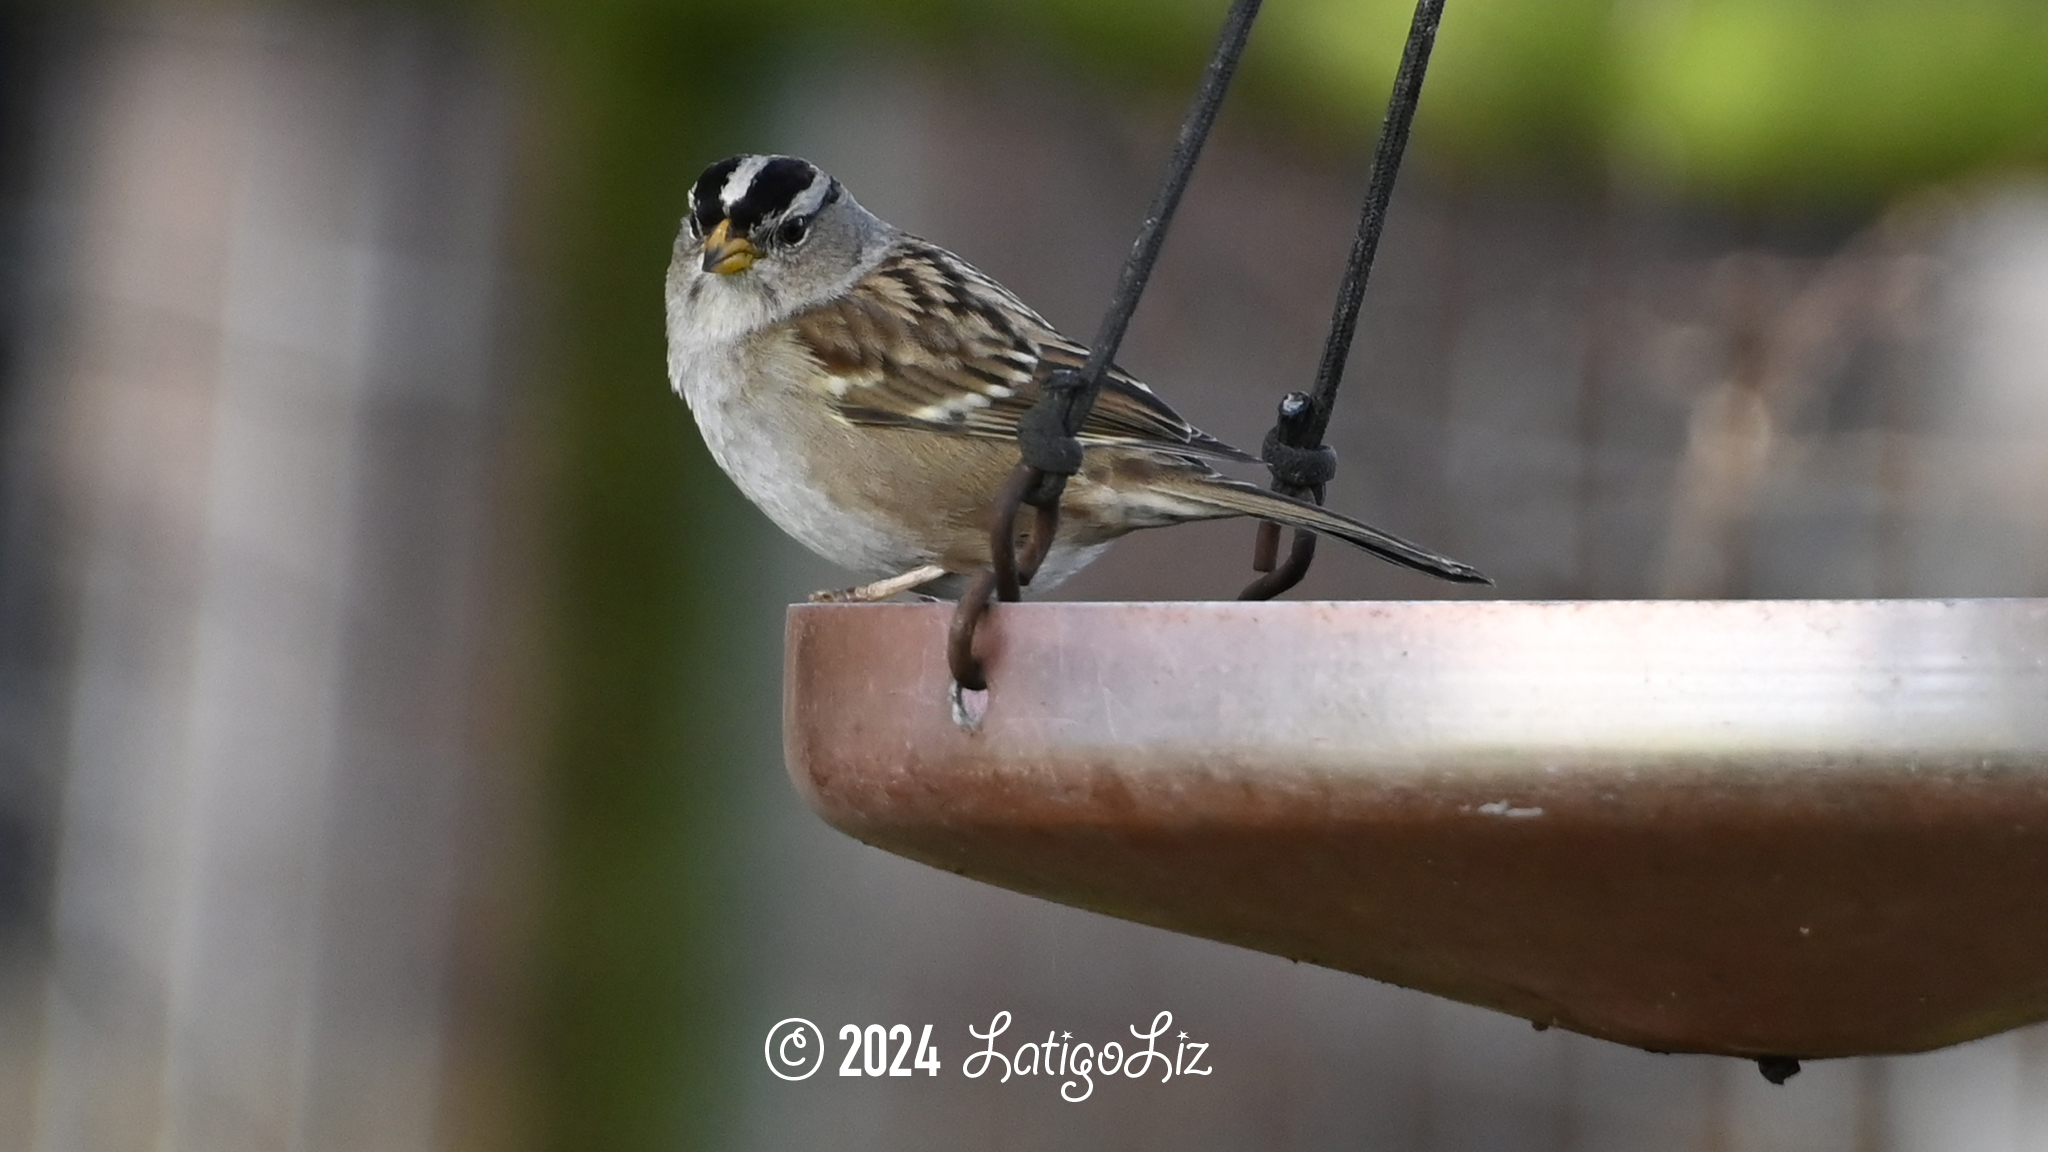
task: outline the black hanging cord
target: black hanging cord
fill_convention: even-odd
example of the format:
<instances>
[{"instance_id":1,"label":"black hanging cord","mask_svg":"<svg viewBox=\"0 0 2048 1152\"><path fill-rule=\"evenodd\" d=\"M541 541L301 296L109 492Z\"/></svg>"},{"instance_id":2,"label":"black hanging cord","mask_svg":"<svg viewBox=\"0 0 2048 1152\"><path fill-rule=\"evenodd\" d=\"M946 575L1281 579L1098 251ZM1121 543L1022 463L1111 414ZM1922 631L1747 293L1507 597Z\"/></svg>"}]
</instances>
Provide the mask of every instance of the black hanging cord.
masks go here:
<instances>
[{"instance_id":1,"label":"black hanging cord","mask_svg":"<svg viewBox=\"0 0 2048 1152\"><path fill-rule=\"evenodd\" d=\"M1335 453L1322 445L1353 340L1360 309L1443 10L1445 0L1418 0L1376 150L1368 190L1339 291L1329 332L1312 393L1290 393L1281 402L1276 427L1268 434L1262 456L1273 474L1275 491L1323 502L1325 484L1335 473ZM1253 561L1254 570L1265 573L1240 592L1239 600L1268 600L1299 583L1314 558L1316 535L1297 530L1287 561L1275 569L1279 527L1267 522L1260 526Z\"/></svg>"},{"instance_id":2,"label":"black hanging cord","mask_svg":"<svg viewBox=\"0 0 2048 1152\"><path fill-rule=\"evenodd\" d=\"M1017 602L1049 550L1058 526L1058 504L1068 478L1080 469L1083 451L1077 437L1095 403L1108 365L1112 362L1151 273L1169 225L1240 59L1262 0L1233 0L1213 55L1183 123L1161 185L1141 225L1088 358L1079 370L1055 370L1042 382L1040 397L1021 419L1018 436L1022 460L998 496L991 525L992 566L974 580L958 604L949 637L948 660L956 684L967 690L985 690L987 681L971 647L979 620L987 608L991 589L1002 600ZM1015 519L1025 503L1035 511L1028 550L1021 558L1015 554Z\"/></svg>"},{"instance_id":3,"label":"black hanging cord","mask_svg":"<svg viewBox=\"0 0 2048 1152\"><path fill-rule=\"evenodd\" d=\"M1043 474L1027 500L1035 506L1056 502L1066 478L1078 470L1082 451L1075 438L1098 397L1107 367L1114 358L1149 279L1166 234L1241 57L1262 0L1234 0L1215 51L1180 130L1161 185L1141 225L1088 358L1080 369L1053 373L1033 411L1021 423L1019 437L1025 463Z\"/></svg>"}]
</instances>

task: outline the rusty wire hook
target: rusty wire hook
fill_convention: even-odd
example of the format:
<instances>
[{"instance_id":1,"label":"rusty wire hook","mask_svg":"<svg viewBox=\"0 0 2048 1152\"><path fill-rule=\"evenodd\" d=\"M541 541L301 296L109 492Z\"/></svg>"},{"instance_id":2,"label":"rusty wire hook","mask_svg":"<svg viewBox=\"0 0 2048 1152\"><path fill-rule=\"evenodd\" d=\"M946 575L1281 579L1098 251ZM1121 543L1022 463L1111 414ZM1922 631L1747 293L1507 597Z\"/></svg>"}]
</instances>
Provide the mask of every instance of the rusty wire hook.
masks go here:
<instances>
[{"instance_id":1,"label":"rusty wire hook","mask_svg":"<svg viewBox=\"0 0 2048 1152\"><path fill-rule=\"evenodd\" d=\"M1042 382L1040 395L1021 421L1018 438L1022 460L998 494L992 508L990 542L991 566L978 573L960 600L949 631L948 660L956 684L964 690L986 690L986 673L972 649L974 637L992 596L1015 602L1051 549L1059 518L1058 504L1068 478L1080 470L1082 450L1077 437L1096 401L1104 375L1118 348L1151 273L1166 232L1241 57L1262 0L1233 0L1214 52L1179 132L1164 178L1140 228L1087 361L1079 371L1056 371ZM1025 502L1036 508L1029 551L1020 563L1015 551L1015 519Z\"/></svg>"},{"instance_id":2,"label":"rusty wire hook","mask_svg":"<svg viewBox=\"0 0 2048 1152\"><path fill-rule=\"evenodd\" d=\"M989 607L992 593L1003 601L1019 602L1023 585L1028 585L1049 553L1059 522L1057 496L1047 503L1036 505L1029 545L1021 559L1015 551L1015 523L1025 499L1047 479L1045 472L1021 462L999 490L993 509L990 534L991 567L981 569L959 601L948 634L948 662L955 683L962 689L981 692L987 688L985 670L972 650L979 623Z\"/></svg>"},{"instance_id":3,"label":"rusty wire hook","mask_svg":"<svg viewBox=\"0 0 2048 1152\"><path fill-rule=\"evenodd\" d=\"M1335 470L1335 452L1313 442L1314 397L1293 391L1281 399L1274 429L1268 435L1262 454L1274 475L1274 489L1286 495L1308 498L1319 504L1324 500L1325 486ZM1239 594L1239 600L1266 600L1299 584L1313 560L1317 537L1313 532L1297 530L1287 560L1276 567L1280 527L1270 521L1260 523L1253 562L1254 570L1266 574L1255 580Z\"/></svg>"},{"instance_id":4,"label":"rusty wire hook","mask_svg":"<svg viewBox=\"0 0 2048 1152\"><path fill-rule=\"evenodd\" d=\"M1334 471L1334 459L1322 445L1353 339L1360 309L1446 0L1418 0L1376 147L1371 175L1312 393L1291 393L1281 401L1279 416L1261 455L1273 473L1273 489L1288 495L1323 501L1324 487ZM1252 567L1263 574L1240 593L1239 600L1267 600L1295 586L1305 575L1315 555L1315 534L1298 530L1287 561L1275 568L1279 527L1267 521L1258 528Z\"/></svg>"}]
</instances>

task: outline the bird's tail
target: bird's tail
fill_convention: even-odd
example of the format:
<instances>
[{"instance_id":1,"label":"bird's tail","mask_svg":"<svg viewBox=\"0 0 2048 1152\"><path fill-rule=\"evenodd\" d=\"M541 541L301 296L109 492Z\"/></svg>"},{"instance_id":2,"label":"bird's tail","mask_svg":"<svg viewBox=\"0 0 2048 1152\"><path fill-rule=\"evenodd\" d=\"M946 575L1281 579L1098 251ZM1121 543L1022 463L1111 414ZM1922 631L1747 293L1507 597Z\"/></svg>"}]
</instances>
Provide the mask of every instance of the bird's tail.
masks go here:
<instances>
[{"instance_id":1,"label":"bird's tail","mask_svg":"<svg viewBox=\"0 0 2048 1152\"><path fill-rule=\"evenodd\" d=\"M1240 481L1211 474L1204 476L1189 475L1183 483L1173 485L1175 497L1214 509L1218 516L1243 515L1336 538L1397 565L1411 568L1449 581L1492 585L1492 581L1475 568L1307 501L1297 499Z\"/></svg>"}]
</instances>

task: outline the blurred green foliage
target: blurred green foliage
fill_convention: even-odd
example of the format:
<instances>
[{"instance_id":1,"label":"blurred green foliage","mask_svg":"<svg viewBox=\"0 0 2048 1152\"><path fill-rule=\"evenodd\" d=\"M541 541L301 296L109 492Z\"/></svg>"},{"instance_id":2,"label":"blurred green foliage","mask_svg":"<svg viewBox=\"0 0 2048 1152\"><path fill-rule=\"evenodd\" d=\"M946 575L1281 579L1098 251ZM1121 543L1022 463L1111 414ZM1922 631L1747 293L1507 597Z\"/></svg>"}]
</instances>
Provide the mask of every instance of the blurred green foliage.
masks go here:
<instances>
[{"instance_id":1,"label":"blurred green foliage","mask_svg":"<svg viewBox=\"0 0 2048 1152\"><path fill-rule=\"evenodd\" d=\"M1421 112L1417 146L1434 160L1476 173L1541 170L1598 182L1616 175L1673 193L1747 201L1876 201L1907 187L1982 167L2048 161L2048 6L2033 0L1857 0L1449 0ZM1246 64L1245 96L1309 134L1325 131L1350 142L1376 126L1412 7L1410 0L1269 0ZM1088 67L1185 81L1204 52L1223 4L1182 0L1046 0L1001 6L1008 18L1024 12L1052 46Z\"/></svg>"},{"instance_id":2,"label":"blurred green foliage","mask_svg":"<svg viewBox=\"0 0 2048 1152\"><path fill-rule=\"evenodd\" d=\"M774 637L742 634L738 612L761 526L704 452L685 407L669 392L664 373L661 281L686 189L707 157L747 146L776 73L772 43L740 6L541 1L520 10L519 44L539 86L534 202L528 223L553 303L552 363L542 367L551 489L548 513L554 563L546 603L551 730L545 755L547 890L543 895L533 1143L542 1148L633 1150L719 1146L745 1052L720 1045L741 976L724 941L737 918L741 774L764 770L756 723L775 678L756 669Z\"/></svg>"},{"instance_id":3,"label":"blurred green foliage","mask_svg":"<svg viewBox=\"0 0 2048 1152\"><path fill-rule=\"evenodd\" d=\"M1753 198L1866 198L1984 166L2038 163L2048 156L2048 7L2028 0L1960 0L1953 2L1768 3L1720 0L1686 5L1652 5L1639 15L1615 21L1620 100L1611 124L1612 149L1629 163L1687 188Z\"/></svg>"},{"instance_id":4,"label":"blurred green foliage","mask_svg":"<svg viewBox=\"0 0 2048 1152\"><path fill-rule=\"evenodd\" d=\"M551 388L556 572L551 588L550 846L556 884L547 899L539 1144L615 1151L719 1145L725 1105L750 1062L718 1041L739 970L717 941L733 917L734 773L760 771L733 719L767 712L729 662L765 638L738 635L732 611L759 524L715 472L663 376L660 279L688 183L707 160L756 145L784 63L835 36L902 37L965 58L1018 42L1110 89L1143 90L1177 105L1206 57L1224 0L472 0L473 11L502 20L540 85L544 162L533 221L559 310ZM1689 0L1551 0L1451 0L1423 107L1417 146L1436 163L1476 173L1541 172L1600 183L1617 174L1678 192L1748 201L1821 200L1873 203L1905 186L1989 164L2039 162L2048 148L2048 7L2011 0ZM1410 10L1407 0L1269 0L1249 56L1239 98L1298 134L1362 153L1386 95Z\"/></svg>"}]
</instances>

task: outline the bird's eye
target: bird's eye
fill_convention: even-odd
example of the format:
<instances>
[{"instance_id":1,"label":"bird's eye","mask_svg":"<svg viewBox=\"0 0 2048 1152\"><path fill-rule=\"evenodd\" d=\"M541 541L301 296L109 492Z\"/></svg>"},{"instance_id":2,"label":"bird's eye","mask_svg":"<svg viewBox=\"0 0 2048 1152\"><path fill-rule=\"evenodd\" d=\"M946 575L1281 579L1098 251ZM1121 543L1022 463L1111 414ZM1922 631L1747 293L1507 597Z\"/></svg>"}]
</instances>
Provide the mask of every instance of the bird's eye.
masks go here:
<instances>
[{"instance_id":1,"label":"bird's eye","mask_svg":"<svg viewBox=\"0 0 2048 1152\"><path fill-rule=\"evenodd\" d=\"M806 238L808 222L801 219L793 219L782 223L777 232L777 238L783 245L793 246L802 242Z\"/></svg>"}]
</instances>

